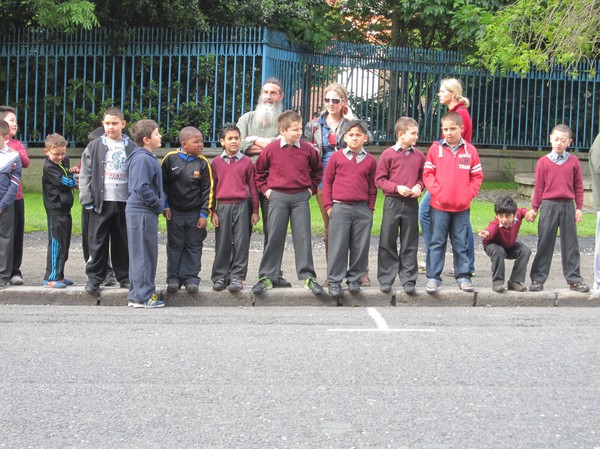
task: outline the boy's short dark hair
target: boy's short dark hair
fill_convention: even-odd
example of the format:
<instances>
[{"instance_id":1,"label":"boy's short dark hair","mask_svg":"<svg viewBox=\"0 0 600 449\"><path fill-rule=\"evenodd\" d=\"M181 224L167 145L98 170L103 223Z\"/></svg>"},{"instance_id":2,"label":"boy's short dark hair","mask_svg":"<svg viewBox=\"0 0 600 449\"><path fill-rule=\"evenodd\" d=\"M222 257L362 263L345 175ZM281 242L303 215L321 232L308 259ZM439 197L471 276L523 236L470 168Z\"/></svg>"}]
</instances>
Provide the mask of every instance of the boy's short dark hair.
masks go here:
<instances>
[{"instance_id":1,"label":"boy's short dark hair","mask_svg":"<svg viewBox=\"0 0 600 449\"><path fill-rule=\"evenodd\" d=\"M235 124L231 123L226 123L223 127L220 133L220 139L224 139L227 133L232 132L237 132L241 137L241 132L240 130Z\"/></svg>"},{"instance_id":2,"label":"boy's short dark hair","mask_svg":"<svg viewBox=\"0 0 600 449\"><path fill-rule=\"evenodd\" d=\"M158 130L158 125L154 120L143 119L133 124L130 130L130 132L134 141L138 146L143 147L144 143L144 138L151 138L152 134L156 128Z\"/></svg>"},{"instance_id":3,"label":"boy's short dark hair","mask_svg":"<svg viewBox=\"0 0 600 449\"><path fill-rule=\"evenodd\" d=\"M101 137L105 132L104 128L101 126L91 131L88 135L88 143L92 143L91 142L99 137Z\"/></svg>"},{"instance_id":4,"label":"boy's short dark hair","mask_svg":"<svg viewBox=\"0 0 600 449\"><path fill-rule=\"evenodd\" d=\"M0 120L0 136L6 136L9 134L10 128L7 122L3 120Z\"/></svg>"},{"instance_id":5,"label":"boy's short dark hair","mask_svg":"<svg viewBox=\"0 0 600 449\"><path fill-rule=\"evenodd\" d=\"M404 132L408 131L409 127L419 127L418 122L412 118L404 116L398 119L395 126L395 130L396 136L400 131L404 133Z\"/></svg>"},{"instance_id":6,"label":"boy's short dark hair","mask_svg":"<svg viewBox=\"0 0 600 449\"><path fill-rule=\"evenodd\" d=\"M447 113L440 119L442 123L446 121L451 121L458 125L459 126L463 126L463 121L461 115L453 111L451 111Z\"/></svg>"},{"instance_id":7,"label":"boy's short dark hair","mask_svg":"<svg viewBox=\"0 0 600 449\"><path fill-rule=\"evenodd\" d=\"M16 115L16 109L9 106L3 105L1 105L0 108L0 119L4 119L8 113L12 113Z\"/></svg>"},{"instance_id":8,"label":"boy's short dark hair","mask_svg":"<svg viewBox=\"0 0 600 449\"><path fill-rule=\"evenodd\" d=\"M282 130L287 130L293 123L302 122L302 118L297 112L290 110L285 110L277 119L278 123L278 127Z\"/></svg>"},{"instance_id":9,"label":"boy's short dark hair","mask_svg":"<svg viewBox=\"0 0 600 449\"><path fill-rule=\"evenodd\" d=\"M107 108L103 115L103 119L108 115L117 116L121 121L125 120L124 114L123 113L120 108L114 106L112 107Z\"/></svg>"},{"instance_id":10,"label":"boy's short dark hair","mask_svg":"<svg viewBox=\"0 0 600 449\"><path fill-rule=\"evenodd\" d=\"M517 210L517 204L513 198L509 195L504 195L499 197L495 201L494 206L494 210L496 215L501 214L516 214Z\"/></svg>"},{"instance_id":11,"label":"boy's short dark hair","mask_svg":"<svg viewBox=\"0 0 600 449\"><path fill-rule=\"evenodd\" d=\"M352 120L345 123L342 128L342 137L353 128L358 128L363 134L367 135L368 133L368 126L364 121L358 120Z\"/></svg>"},{"instance_id":12,"label":"boy's short dark hair","mask_svg":"<svg viewBox=\"0 0 600 449\"><path fill-rule=\"evenodd\" d=\"M188 126L183 128L182 128L179 133L179 141L180 143L188 140L189 139L193 136L198 134L202 135L202 132L198 129L192 126Z\"/></svg>"},{"instance_id":13,"label":"boy's short dark hair","mask_svg":"<svg viewBox=\"0 0 600 449\"><path fill-rule=\"evenodd\" d=\"M45 140L45 149L60 148L67 147L68 143L66 139L61 135L57 133L53 133L48 135Z\"/></svg>"},{"instance_id":14,"label":"boy's short dark hair","mask_svg":"<svg viewBox=\"0 0 600 449\"><path fill-rule=\"evenodd\" d=\"M280 95L281 94L283 94L283 90L281 82L277 78L273 77L269 77L263 84L263 86L266 84L273 84L278 86Z\"/></svg>"},{"instance_id":15,"label":"boy's short dark hair","mask_svg":"<svg viewBox=\"0 0 600 449\"><path fill-rule=\"evenodd\" d=\"M551 134L555 131L561 132L564 133L568 133L570 139L571 137L572 139L572 131L570 127L568 125L564 124L558 124L552 128Z\"/></svg>"}]
</instances>

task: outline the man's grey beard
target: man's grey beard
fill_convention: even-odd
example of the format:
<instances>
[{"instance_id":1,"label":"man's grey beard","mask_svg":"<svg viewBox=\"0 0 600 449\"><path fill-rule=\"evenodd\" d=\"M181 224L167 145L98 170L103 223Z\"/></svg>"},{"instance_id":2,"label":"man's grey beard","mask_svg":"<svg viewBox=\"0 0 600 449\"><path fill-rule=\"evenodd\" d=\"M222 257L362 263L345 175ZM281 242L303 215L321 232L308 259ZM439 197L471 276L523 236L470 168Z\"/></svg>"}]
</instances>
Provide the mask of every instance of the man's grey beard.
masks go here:
<instances>
[{"instance_id":1,"label":"man's grey beard","mask_svg":"<svg viewBox=\"0 0 600 449\"><path fill-rule=\"evenodd\" d=\"M282 112L282 103L280 102L272 105L267 103L257 103L254 113L257 120L260 125L264 127L275 124L279 116Z\"/></svg>"}]
</instances>

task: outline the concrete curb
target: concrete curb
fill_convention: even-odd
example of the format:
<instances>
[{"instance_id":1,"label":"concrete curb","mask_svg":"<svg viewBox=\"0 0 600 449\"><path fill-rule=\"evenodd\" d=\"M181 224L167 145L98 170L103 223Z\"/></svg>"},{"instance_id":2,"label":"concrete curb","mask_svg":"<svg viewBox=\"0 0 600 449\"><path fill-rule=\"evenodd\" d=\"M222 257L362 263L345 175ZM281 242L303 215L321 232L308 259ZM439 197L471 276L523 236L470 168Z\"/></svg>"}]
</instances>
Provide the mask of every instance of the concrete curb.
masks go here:
<instances>
[{"instance_id":1,"label":"concrete curb","mask_svg":"<svg viewBox=\"0 0 600 449\"><path fill-rule=\"evenodd\" d=\"M498 294L490 289L478 289L473 293L465 293L455 288L441 289L435 294L428 294L423 290L418 290L415 295L408 295L400 290L387 294L381 293L377 287L369 287L356 294L351 294L344 289L342 305L349 307L397 307L406 306L429 307L575 307L600 307L600 292L595 291L585 294L574 292L567 289L543 291L538 293L506 291ZM183 290L174 294L162 293L167 307L291 307L295 306L314 307L336 307L338 302L326 294L316 296L302 288L282 288L270 290L261 295L253 295L249 288L234 295L226 291L214 292L210 287L200 287L198 294L191 295ZM7 287L0 290L0 305L72 305L127 306L127 290L114 287L104 288L96 295L90 295L80 286L52 290L41 287Z\"/></svg>"}]
</instances>

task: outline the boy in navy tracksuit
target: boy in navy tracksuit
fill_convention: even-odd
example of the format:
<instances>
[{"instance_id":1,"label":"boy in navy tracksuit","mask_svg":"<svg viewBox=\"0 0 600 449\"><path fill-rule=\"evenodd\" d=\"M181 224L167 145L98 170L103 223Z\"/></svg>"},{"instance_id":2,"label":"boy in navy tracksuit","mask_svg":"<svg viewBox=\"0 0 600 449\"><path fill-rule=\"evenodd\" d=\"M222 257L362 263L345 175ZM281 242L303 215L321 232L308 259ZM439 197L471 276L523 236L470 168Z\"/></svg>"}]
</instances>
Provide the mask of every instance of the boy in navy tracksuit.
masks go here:
<instances>
[{"instance_id":1,"label":"boy in navy tracksuit","mask_svg":"<svg viewBox=\"0 0 600 449\"><path fill-rule=\"evenodd\" d=\"M215 203L218 202L218 206L214 207L211 220L215 228L215 256L212 272L213 289L220 292L226 288L232 293L238 293L242 288L247 274L250 238L250 229L247 225L249 221L253 225L258 222L258 192L255 182L255 170L251 159L239 151L241 140L240 130L234 124L228 124L222 129L220 141L224 149L223 153L219 156L214 158L211 163L215 188ZM252 210L248 211L248 191L252 199Z\"/></svg>"},{"instance_id":2,"label":"boy in navy tracksuit","mask_svg":"<svg viewBox=\"0 0 600 449\"><path fill-rule=\"evenodd\" d=\"M398 143L382 152L378 163L375 182L385 195L378 255L378 278L381 292L390 293L397 274L406 293L414 294L416 290L415 286L418 275L418 263L417 258L419 233L418 216L418 200L424 187L422 176L425 160L424 154L415 147L418 137L418 124L413 118L401 117L397 122L395 128ZM397 244L399 236L400 252Z\"/></svg>"},{"instance_id":3,"label":"boy in navy tracksuit","mask_svg":"<svg viewBox=\"0 0 600 449\"><path fill-rule=\"evenodd\" d=\"M47 263L43 284L45 288L64 288L69 285L74 283L64 277L64 268L68 257L72 228L71 209L74 201L73 192L77 182L75 175L70 173L69 160L66 154L67 142L60 134L51 134L46 137L44 152L47 156L43 169L42 181L43 201L47 216L48 238Z\"/></svg>"},{"instance_id":4,"label":"boy in navy tracksuit","mask_svg":"<svg viewBox=\"0 0 600 449\"><path fill-rule=\"evenodd\" d=\"M13 260L14 242L14 202L18 192L22 170L21 160L18 152L9 148L7 143L10 138L10 131L8 123L0 119L0 235L0 287L7 285L11 278Z\"/></svg>"},{"instance_id":5,"label":"boy in navy tracksuit","mask_svg":"<svg viewBox=\"0 0 600 449\"><path fill-rule=\"evenodd\" d=\"M377 192L375 182L376 161L373 156L367 153L363 147L369 138L367 124L358 120L353 120L344 125L343 134L347 148L333 153L329 160L323 181L323 205L329 217L330 234L327 267L327 279L329 287L329 294L340 301L342 296L341 283L345 277L351 294L360 292L360 278L367 269L371 229Z\"/></svg>"},{"instance_id":6,"label":"boy in navy tracksuit","mask_svg":"<svg viewBox=\"0 0 600 449\"><path fill-rule=\"evenodd\" d=\"M164 212L167 223L167 292L176 293L183 284L189 294L197 293L200 280L201 261L203 242L207 235L206 226L211 210L213 191L213 178L209 161L201 154L203 147L203 134L195 127L185 127L179 132L180 148L167 154L162 160L163 185L167 203Z\"/></svg>"},{"instance_id":7,"label":"boy in navy tracksuit","mask_svg":"<svg viewBox=\"0 0 600 449\"><path fill-rule=\"evenodd\" d=\"M164 200L162 185L162 173L161 168L153 152L161 146L161 137L156 122L149 120L141 120L134 124L131 130L132 136L138 147L127 157L125 166L128 173L128 185L129 195L126 206L129 253L132 257L129 266L130 287L128 295L129 305L135 308L156 308L164 306L164 302L156 294L155 281L158 253L158 215L163 212Z\"/></svg>"}]
</instances>

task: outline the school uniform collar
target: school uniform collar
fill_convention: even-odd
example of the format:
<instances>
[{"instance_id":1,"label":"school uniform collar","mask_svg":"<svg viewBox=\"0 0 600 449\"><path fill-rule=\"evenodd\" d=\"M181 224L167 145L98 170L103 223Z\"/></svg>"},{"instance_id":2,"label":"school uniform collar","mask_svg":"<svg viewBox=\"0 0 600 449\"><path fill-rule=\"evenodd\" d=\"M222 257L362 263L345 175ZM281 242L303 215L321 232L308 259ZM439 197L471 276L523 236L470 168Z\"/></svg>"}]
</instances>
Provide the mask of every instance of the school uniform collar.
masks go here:
<instances>
[{"instance_id":1,"label":"school uniform collar","mask_svg":"<svg viewBox=\"0 0 600 449\"><path fill-rule=\"evenodd\" d=\"M6 154L7 152L8 154L9 148L7 144L6 143L4 146L0 148L0 153Z\"/></svg>"},{"instance_id":2,"label":"school uniform collar","mask_svg":"<svg viewBox=\"0 0 600 449\"><path fill-rule=\"evenodd\" d=\"M508 229L515 225L518 221L518 217L517 219L516 216L512 223L508 226L506 226L502 225L499 221L499 228L504 228Z\"/></svg>"},{"instance_id":3,"label":"school uniform collar","mask_svg":"<svg viewBox=\"0 0 600 449\"><path fill-rule=\"evenodd\" d=\"M238 151L235 155L231 156L229 156L225 150L224 150L221 155L221 158L225 160L230 159L236 159L238 162L243 156L243 154L238 149Z\"/></svg>"},{"instance_id":4,"label":"school uniform collar","mask_svg":"<svg viewBox=\"0 0 600 449\"><path fill-rule=\"evenodd\" d=\"M299 148L301 148L300 141L298 141L293 144L288 144L282 137L280 140L280 147L282 148L286 146L293 146Z\"/></svg>"},{"instance_id":5,"label":"school uniform collar","mask_svg":"<svg viewBox=\"0 0 600 449\"><path fill-rule=\"evenodd\" d=\"M553 149L547 156L550 160L556 164L561 165L567 160L570 155L567 151L565 151L561 154L556 153Z\"/></svg>"},{"instance_id":6,"label":"school uniform collar","mask_svg":"<svg viewBox=\"0 0 600 449\"><path fill-rule=\"evenodd\" d=\"M365 149L363 148L361 148L361 150L357 152L356 153L357 157L360 155L365 155L367 154ZM345 155L347 155L354 152L349 148L344 148L343 151Z\"/></svg>"},{"instance_id":7,"label":"school uniform collar","mask_svg":"<svg viewBox=\"0 0 600 449\"><path fill-rule=\"evenodd\" d=\"M410 152L414 152L415 150L413 146L409 146L409 147L405 149L398 143L396 143L392 148L397 152L401 153L403 150L406 155L410 153Z\"/></svg>"}]
</instances>

